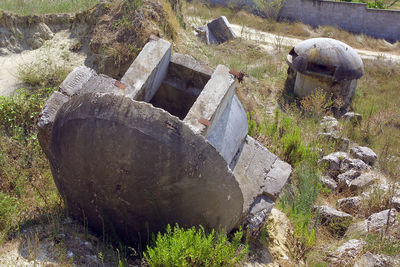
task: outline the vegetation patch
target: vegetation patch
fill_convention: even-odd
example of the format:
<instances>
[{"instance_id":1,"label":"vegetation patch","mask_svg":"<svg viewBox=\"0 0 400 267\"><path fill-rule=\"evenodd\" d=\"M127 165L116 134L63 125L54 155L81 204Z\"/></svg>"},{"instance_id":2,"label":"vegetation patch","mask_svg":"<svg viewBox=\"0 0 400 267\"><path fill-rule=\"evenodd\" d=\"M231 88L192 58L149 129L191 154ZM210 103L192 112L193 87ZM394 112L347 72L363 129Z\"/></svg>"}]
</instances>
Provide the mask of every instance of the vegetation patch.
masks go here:
<instances>
[{"instance_id":1,"label":"vegetation patch","mask_svg":"<svg viewBox=\"0 0 400 267\"><path fill-rule=\"evenodd\" d=\"M177 225L172 229L169 224L164 234L159 233L155 239L153 247L147 247L147 251L143 254L149 266L235 266L246 258L248 251L248 246L242 244L243 232L240 230L235 232L230 242L224 232L216 234L213 229L208 235L202 226L197 229L193 227L186 230Z\"/></svg>"}]
</instances>

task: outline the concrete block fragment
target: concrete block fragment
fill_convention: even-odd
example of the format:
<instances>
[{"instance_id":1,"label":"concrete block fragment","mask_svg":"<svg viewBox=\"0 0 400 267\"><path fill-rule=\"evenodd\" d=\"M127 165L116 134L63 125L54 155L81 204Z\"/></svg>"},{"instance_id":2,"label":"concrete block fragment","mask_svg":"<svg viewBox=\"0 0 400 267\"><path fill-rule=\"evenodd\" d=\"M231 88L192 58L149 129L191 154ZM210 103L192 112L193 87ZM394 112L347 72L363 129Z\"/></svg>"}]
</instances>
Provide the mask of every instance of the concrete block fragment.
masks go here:
<instances>
[{"instance_id":1,"label":"concrete block fragment","mask_svg":"<svg viewBox=\"0 0 400 267\"><path fill-rule=\"evenodd\" d=\"M237 37L231 28L229 23L226 17L225 16L221 16L207 24L206 39L207 37L207 44L219 44L235 38Z\"/></svg>"},{"instance_id":2,"label":"concrete block fragment","mask_svg":"<svg viewBox=\"0 0 400 267\"><path fill-rule=\"evenodd\" d=\"M78 94L82 89L88 80L97 75L95 71L93 69L83 66L79 66L72 71L61 84L59 87L59 91L64 94L68 96L72 96Z\"/></svg>"}]
</instances>

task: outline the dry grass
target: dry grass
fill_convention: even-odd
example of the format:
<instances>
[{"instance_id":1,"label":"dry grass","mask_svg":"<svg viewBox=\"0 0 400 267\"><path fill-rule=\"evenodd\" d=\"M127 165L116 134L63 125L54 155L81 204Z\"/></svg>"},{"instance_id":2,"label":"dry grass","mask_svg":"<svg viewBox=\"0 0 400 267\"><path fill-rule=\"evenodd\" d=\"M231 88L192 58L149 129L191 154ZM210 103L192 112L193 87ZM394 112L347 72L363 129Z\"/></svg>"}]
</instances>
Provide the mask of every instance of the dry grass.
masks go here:
<instances>
[{"instance_id":1,"label":"dry grass","mask_svg":"<svg viewBox=\"0 0 400 267\"><path fill-rule=\"evenodd\" d=\"M40 14L53 13L57 13L78 12L92 7L100 1L98 0L0 0L0 11L3 10L11 11L20 14L25 15Z\"/></svg>"}]
</instances>

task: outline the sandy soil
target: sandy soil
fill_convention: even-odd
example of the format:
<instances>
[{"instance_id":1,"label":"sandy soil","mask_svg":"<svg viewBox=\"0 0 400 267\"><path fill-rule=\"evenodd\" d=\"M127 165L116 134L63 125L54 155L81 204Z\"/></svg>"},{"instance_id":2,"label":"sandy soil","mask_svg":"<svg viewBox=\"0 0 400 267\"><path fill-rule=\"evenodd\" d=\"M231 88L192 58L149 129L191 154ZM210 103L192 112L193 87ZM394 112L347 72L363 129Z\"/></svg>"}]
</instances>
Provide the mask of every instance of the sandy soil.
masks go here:
<instances>
[{"instance_id":1,"label":"sandy soil","mask_svg":"<svg viewBox=\"0 0 400 267\"><path fill-rule=\"evenodd\" d=\"M12 95L15 90L25 86L17 77L18 68L21 66L32 64L32 62L39 60L45 56L51 55L51 58L54 58L56 63L72 68L83 64L86 58L85 53L77 53L70 51L71 46L75 44L77 40L70 37L70 33L67 31L60 31L54 35L53 39L46 41L43 46L35 50L28 50L18 54L12 54L4 56L0 56L0 96L7 96Z\"/></svg>"}]
</instances>

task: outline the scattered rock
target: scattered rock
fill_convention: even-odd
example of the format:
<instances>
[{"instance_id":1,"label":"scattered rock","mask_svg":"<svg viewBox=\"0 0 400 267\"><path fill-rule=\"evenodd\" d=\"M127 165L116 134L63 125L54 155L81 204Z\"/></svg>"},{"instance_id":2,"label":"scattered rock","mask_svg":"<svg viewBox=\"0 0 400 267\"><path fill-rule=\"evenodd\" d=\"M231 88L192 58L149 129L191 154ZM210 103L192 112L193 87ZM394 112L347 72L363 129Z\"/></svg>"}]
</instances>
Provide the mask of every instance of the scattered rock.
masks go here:
<instances>
[{"instance_id":1,"label":"scattered rock","mask_svg":"<svg viewBox=\"0 0 400 267\"><path fill-rule=\"evenodd\" d=\"M359 159L347 158L346 158L341 162L340 167L340 172L345 172L351 169L354 169L360 171L365 171L370 170L370 167L363 161Z\"/></svg>"},{"instance_id":2,"label":"scattered rock","mask_svg":"<svg viewBox=\"0 0 400 267\"><path fill-rule=\"evenodd\" d=\"M236 36L232 29L226 17L225 16L221 16L207 24L206 33L206 40L207 44L220 44L230 40L236 38Z\"/></svg>"},{"instance_id":3,"label":"scattered rock","mask_svg":"<svg viewBox=\"0 0 400 267\"><path fill-rule=\"evenodd\" d=\"M371 149L367 147L366 147L359 146L355 147L350 150L350 154L354 157L362 160L366 163L370 165L373 165L377 158L377 156L375 152Z\"/></svg>"},{"instance_id":4,"label":"scattered rock","mask_svg":"<svg viewBox=\"0 0 400 267\"><path fill-rule=\"evenodd\" d=\"M338 123L337 119L331 116L324 116L320 123L321 129L323 132L328 133L333 133L337 131L339 123Z\"/></svg>"},{"instance_id":5,"label":"scattered rock","mask_svg":"<svg viewBox=\"0 0 400 267\"><path fill-rule=\"evenodd\" d=\"M260 231L262 227L265 223L267 218L271 211L274 205L274 203L272 200L265 196L258 196L252 205L250 209L250 216L248 217L247 226L250 230L253 235L257 235Z\"/></svg>"},{"instance_id":6,"label":"scattered rock","mask_svg":"<svg viewBox=\"0 0 400 267\"><path fill-rule=\"evenodd\" d=\"M350 190L355 191L361 190L368 186L372 184L376 179L375 175L371 172L367 172L369 173L363 173L358 177L349 183Z\"/></svg>"},{"instance_id":7,"label":"scattered rock","mask_svg":"<svg viewBox=\"0 0 400 267\"><path fill-rule=\"evenodd\" d=\"M353 197L351 197L339 199L336 204L336 205L338 208L340 210L347 213L353 214L359 211L359 210L361 206L361 197L357 196Z\"/></svg>"},{"instance_id":8,"label":"scattered rock","mask_svg":"<svg viewBox=\"0 0 400 267\"><path fill-rule=\"evenodd\" d=\"M327 226L331 233L338 236L342 236L351 223L352 221L352 217L350 214L340 211L328 206L319 206L313 207L313 211L318 211L319 213L321 224Z\"/></svg>"},{"instance_id":9,"label":"scattered rock","mask_svg":"<svg viewBox=\"0 0 400 267\"><path fill-rule=\"evenodd\" d=\"M322 142L330 142L334 143L335 149L344 152L348 150L350 141L349 139L339 136L334 133L321 133L318 135Z\"/></svg>"},{"instance_id":10,"label":"scattered rock","mask_svg":"<svg viewBox=\"0 0 400 267\"><path fill-rule=\"evenodd\" d=\"M346 234L346 235L350 235L357 232L362 233L372 232L372 233L384 231L386 230L388 224L389 222L389 228L393 226L393 224L397 224L396 219L397 213L395 209L390 209L390 217L388 221L389 213L389 209L376 213L373 214L365 220L354 224L350 226Z\"/></svg>"},{"instance_id":11,"label":"scattered rock","mask_svg":"<svg viewBox=\"0 0 400 267\"><path fill-rule=\"evenodd\" d=\"M392 207L396 209L398 211L400 211L400 197L392 197L391 202Z\"/></svg>"},{"instance_id":12,"label":"scattered rock","mask_svg":"<svg viewBox=\"0 0 400 267\"><path fill-rule=\"evenodd\" d=\"M323 185L327 187L333 191L337 191L336 190L338 186L337 182L330 177L328 176L321 176L320 179Z\"/></svg>"},{"instance_id":13,"label":"scattered rock","mask_svg":"<svg viewBox=\"0 0 400 267\"><path fill-rule=\"evenodd\" d=\"M341 265L345 265L349 263L351 261L359 256L362 252L363 248L366 244L366 242L362 240L352 239L340 246L335 252L328 256L329 258L329 262L333 265L337 266Z\"/></svg>"},{"instance_id":14,"label":"scattered rock","mask_svg":"<svg viewBox=\"0 0 400 267\"><path fill-rule=\"evenodd\" d=\"M319 164L327 164L328 169L326 169L330 172L338 172L340 169L341 161L348 157L347 153L343 152L335 152L323 157L319 162L321 163Z\"/></svg>"},{"instance_id":15,"label":"scattered rock","mask_svg":"<svg viewBox=\"0 0 400 267\"><path fill-rule=\"evenodd\" d=\"M352 112L348 112L343 115L343 119L346 121L350 121L353 125L357 125L361 123L362 119L362 116L358 113Z\"/></svg>"},{"instance_id":16,"label":"scattered rock","mask_svg":"<svg viewBox=\"0 0 400 267\"><path fill-rule=\"evenodd\" d=\"M352 181L361 175L361 172L352 168L344 173L338 175L337 177L337 181L340 187L343 188L350 185L351 181Z\"/></svg>"},{"instance_id":17,"label":"scattered rock","mask_svg":"<svg viewBox=\"0 0 400 267\"><path fill-rule=\"evenodd\" d=\"M400 265L400 261L395 259L392 257L385 255L378 255L367 252L367 253L361 256L359 260L355 262L354 267L385 267L398 266Z\"/></svg>"}]
</instances>

